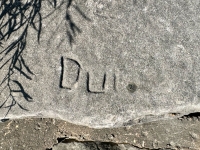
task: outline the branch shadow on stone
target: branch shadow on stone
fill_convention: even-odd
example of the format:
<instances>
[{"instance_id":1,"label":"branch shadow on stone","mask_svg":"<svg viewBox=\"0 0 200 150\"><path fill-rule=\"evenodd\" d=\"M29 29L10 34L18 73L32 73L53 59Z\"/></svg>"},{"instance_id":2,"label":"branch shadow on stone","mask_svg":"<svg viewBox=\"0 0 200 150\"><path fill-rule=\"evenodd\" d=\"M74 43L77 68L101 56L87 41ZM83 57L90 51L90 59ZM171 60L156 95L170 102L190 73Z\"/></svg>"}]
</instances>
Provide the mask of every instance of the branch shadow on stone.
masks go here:
<instances>
[{"instance_id":1,"label":"branch shadow on stone","mask_svg":"<svg viewBox=\"0 0 200 150\"><path fill-rule=\"evenodd\" d=\"M84 20L91 22L91 19L88 17L86 15L77 5L72 5L72 1L74 0L69 0L68 5L67 3L66 14L65 18L66 20L68 25L67 29L66 33L67 31L67 37L71 47L74 42L75 44L75 38L77 35L78 34L82 33L82 31L78 26L73 20L69 10L70 7L73 7Z\"/></svg>"},{"instance_id":2,"label":"branch shadow on stone","mask_svg":"<svg viewBox=\"0 0 200 150\"><path fill-rule=\"evenodd\" d=\"M64 22L65 24L65 37L67 38L69 45L70 43L71 48L72 46L76 41L76 36L82 33L82 31L80 26L81 25L74 21L74 16L71 12L72 8L78 15L80 15L82 19L88 22L91 22L91 19L88 17L87 16L76 3L72 3L76 0L68 0L67 2L63 1L59 3L61 4L57 6L57 2L53 3L53 7L56 9L49 14L53 15L52 14L57 11L56 10L60 11L61 6L65 5L65 12L64 20L61 21L61 23L58 22L57 28L52 32L50 37L49 38L47 43L50 44L51 44L51 40L54 40L55 38L55 34L59 32L59 28L62 23ZM63 41L61 41L56 48L58 49ZM48 14L47 17L49 16ZM53 18L52 21L54 20ZM46 18L45 16L44 18ZM52 3L51 4L52 6Z\"/></svg>"},{"instance_id":3,"label":"branch shadow on stone","mask_svg":"<svg viewBox=\"0 0 200 150\"><path fill-rule=\"evenodd\" d=\"M5 117L7 116L13 106L17 105L22 109L27 111L29 110L20 104L20 100L14 95L18 94L22 95L23 99L29 102L33 102L32 98L25 89L22 83L18 80L14 79L14 75L21 75L23 79L31 80L34 74L31 70L25 59L23 54L26 52L27 38L28 33L30 28L34 29L37 34L37 41L39 45L42 29L42 24L43 18L41 12L41 8L44 1L40 0L26 0L28 1L12 0L13 1L2 0L0 3L0 69L3 74L3 70L7 70L6 74L0 81L0 96L5 90L9 91L8 95L0 104L0 108L6 108L7 110ZM61 7L62 5L66 4L66 16L65 21L67 22L66 31L66 35L71 46L75 41L75 36L82 32L76 23L72 20L72 16L70 13L69 8L73 6L82 17L88 21L90 20L81 10L78 6L74 6L73 0L65 1L66 0L61 0L59 6L57 0L47 0L48 5L54 10L46 17L51 16L56 9ZM17 38L12 38L17 36L18 34Z\"/></svg>"},{"instance_id":4,"label":"branch shadow on stone","mask_svg":"<svg viewBox=\"0 0 200 150\"><path fill-rule=\"evenodd\" d=\"M37 33L37 40L39 43L42 27L42 19L40 11L41 5L42 0L35 0L27 1L25 4L18 0L8 1L4 0L0 2L0 47L1 45L0 54L0 70L6 68L7 72L3 79L0 83L0 87L3 87L0 94L6 89L9 90L9 95L0 106L0 108L8 108L7 113L5 114L5 118L13 106L18 105L22 109L28 111L25 107L20 104L19 99L18 101L14 93L20 93L27 102L32 102L32 98L25 90L22 84L18 81L12 78L14 73L19 74L26 78L26 79L31 80L31 75L34 75L26 63L24 57L23 59L23 54L25 50L27 42L27 38L28 30L31 26ZM22 34L15 39L13 40L12 36L17 32ZM4 43L9 42L8 46L4 48Z\"/></svg>"}]
</instances>

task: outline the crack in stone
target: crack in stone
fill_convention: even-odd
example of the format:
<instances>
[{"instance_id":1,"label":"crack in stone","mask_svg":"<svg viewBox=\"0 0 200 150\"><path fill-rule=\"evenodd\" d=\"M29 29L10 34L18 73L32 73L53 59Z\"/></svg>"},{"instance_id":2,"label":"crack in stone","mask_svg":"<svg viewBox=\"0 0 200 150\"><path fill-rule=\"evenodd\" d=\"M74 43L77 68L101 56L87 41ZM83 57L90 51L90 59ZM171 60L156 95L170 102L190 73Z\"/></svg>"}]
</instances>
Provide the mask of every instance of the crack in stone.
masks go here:
<instances>
[{"instance_id":1,"label":"crack in stone","mask_svg":"<svg viewBox=\"0 0 200 150\"><path fill-rule=\"evenodd\" d=\"M183 116L177 119L181 120L194 121L200 121L200 112L194 112L196 113L191 113L187 115L183 115Z\"/></svg>"}]
</instances>

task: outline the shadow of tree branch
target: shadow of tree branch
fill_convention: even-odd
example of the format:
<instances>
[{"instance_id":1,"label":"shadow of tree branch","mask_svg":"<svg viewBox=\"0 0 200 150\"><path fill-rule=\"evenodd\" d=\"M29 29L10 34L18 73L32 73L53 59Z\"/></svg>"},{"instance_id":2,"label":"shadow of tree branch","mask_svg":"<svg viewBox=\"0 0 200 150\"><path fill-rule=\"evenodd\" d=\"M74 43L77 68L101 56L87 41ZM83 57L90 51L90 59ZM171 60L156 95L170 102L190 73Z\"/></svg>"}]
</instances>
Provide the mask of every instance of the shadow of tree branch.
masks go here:
<instances>
[{"instance_id":1,"label":"shadow of tree branch","mask_svg":"<svg viewBox=\"0 0 200 150\"><path fill-rule=\"evenodd\" d=\"M85 15L81 9L77 6L72 5L74 0L67 0L69 1L62 0L59 6L57 0L47 0L48 4L52 7L52 12L46 16L42 18L41 9L43 0L27 0L26 2L19 0L13 0L9 1L5 0L1 0L0 3L0 70L6 67L9 67L5 70L8 70L4 78L0 82L0 87L4 86L0 94L6 89L10 90L8 98L4 100L0 106L0 108L7 108L8 110L5 116L5 118L13 106L18 105L22 109L27 111L29 110L22 106L15 95L15 93L20 93L27 102L33 102L32 98L26 91L22 84L18 81L13 79L13 74L18 73L24 77L28 80L32 80L31 76L34 74L26 63L23 54L25 51L27 43L27 37L29 29L30 28L34 29L37 34L37 41L39 44L42 30L42 22L44 18L54 13L56 9L61 7L62 5L66 4L66 16L65 20L68 25L66 28L67 37L71 46L75 41L75 36L82 32L78 26L73 20L70 13L69 8L73 6L77 11L85 20L90 21L90 19ZM13 40L8 46L4 48L4 43L8 42L11 38L11 37L16 31L19 32L21 31L21 35L19 35L17 39ZM9 98L11 101L9 105L7 105Z\"/></svg>"}]
</instances>

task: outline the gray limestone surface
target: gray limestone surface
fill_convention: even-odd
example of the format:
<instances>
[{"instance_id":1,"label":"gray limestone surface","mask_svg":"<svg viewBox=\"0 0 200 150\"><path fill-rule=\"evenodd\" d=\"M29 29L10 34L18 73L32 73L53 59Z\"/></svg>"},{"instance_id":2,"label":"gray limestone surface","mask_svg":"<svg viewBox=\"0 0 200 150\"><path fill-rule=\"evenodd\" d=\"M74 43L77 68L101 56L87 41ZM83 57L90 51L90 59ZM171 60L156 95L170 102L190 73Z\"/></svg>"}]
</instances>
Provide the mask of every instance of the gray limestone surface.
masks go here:
<instances>
[{"instance_id":1,"label":"gray limestone surface","mask_svg":"<svg viewBox=\"0 0 200 150\"><path fill-rule=\"evenodd\" d=\"M196 0L187 1L183 0L164 0L160 1L152 0L74 0L36 1L28 0L9 5L8 2L0 2L2 10L0 23L1 27L0 55L1 63L0 69L1 91L0 99L1 103L0 116L13 119L33 116L42 117L59 118L73 123L97 128L108 127L116 127L148 122L163 119L169 119L200 111L200 49L200 14L200 2Z\"/></svg>"}]
</instances>

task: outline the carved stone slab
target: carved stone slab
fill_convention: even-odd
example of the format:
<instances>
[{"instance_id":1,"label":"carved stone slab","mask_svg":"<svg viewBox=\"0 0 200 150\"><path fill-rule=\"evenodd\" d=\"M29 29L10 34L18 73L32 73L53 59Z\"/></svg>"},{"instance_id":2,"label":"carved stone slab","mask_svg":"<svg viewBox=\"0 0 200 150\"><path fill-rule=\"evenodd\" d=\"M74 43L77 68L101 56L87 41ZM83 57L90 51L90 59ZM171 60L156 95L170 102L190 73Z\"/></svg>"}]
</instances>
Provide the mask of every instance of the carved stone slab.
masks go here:
<instances>
[{"instance_id":1,"label":"carved stone slab","mask_svg":"<svg viewBox=\"0 0 200 150\"><path fill-rule=\"evenodd\" d=\"M1 69L0 73L1 85L0 87L1 91L0 99L1 103L0 118L43 117L49 117L58 118L78 124L87 125L93 127L114 127L147 122L162 119L168 119L186 114L200 111L200 22L199 9L200 11L200 1L166 0L161 1L147 0L134 0L130 1L122 0L72 0L68 1L64 0L33 2L31 0L4 6L11 7L11 5L17 10L9 13L4 13L1 26L2 37L0 50L1 62ZM16 13L17 18L11 14ZM21 6L22 10L17 6Z\"/></svg>"}]
</instances>

